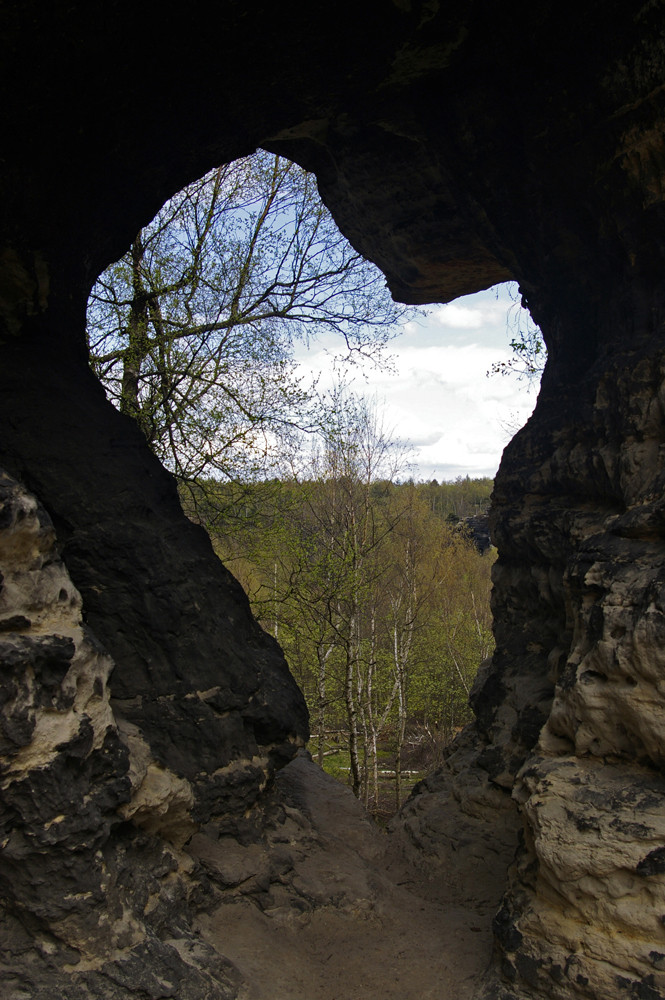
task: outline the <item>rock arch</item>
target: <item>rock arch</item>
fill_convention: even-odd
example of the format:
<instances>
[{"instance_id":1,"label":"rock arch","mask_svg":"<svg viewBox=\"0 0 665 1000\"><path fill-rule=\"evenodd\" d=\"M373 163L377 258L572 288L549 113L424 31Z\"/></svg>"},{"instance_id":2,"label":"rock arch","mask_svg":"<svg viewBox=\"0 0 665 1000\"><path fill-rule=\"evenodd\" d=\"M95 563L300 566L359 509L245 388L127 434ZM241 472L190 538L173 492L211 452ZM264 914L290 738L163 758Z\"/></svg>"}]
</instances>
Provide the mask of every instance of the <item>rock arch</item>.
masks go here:
<instances>
[{"instance_id":1,"label":"rock arch","mask_svg":"<svg viewBox=\"0 0 665 1000\"><path fill-rule=\"evenodd\" d=\"M525 843L496 927L504 995L661 996L664 823L661 812L663 588L663 322L664 14L660 3L470 4L453 9L429 0L337 5L325 24L312 24L310 7L294 0L279 5L196 2L178 17L165 17L159 4L110 5L71 3L65 9L28 2L4 11L2 127L9 146L2 167L0 464L39 497L59 537L65 566L83 598L85 621L115 659L109 694L128 736L104 752L112 806L131 799L131 741L176 782L181 807L197 822L242 815L306 732L305 710L276 646L252 622L246 602L196 529L184 525L173 486L128 422L109 408L86 367L83 337L85 300L91 282L170 193L211 166L264 144L316 171L324 198L350 241L383 268L395 296L407 302L444 301L513 276L545 334L550 357L535 415L506 450L496 486L493 519L500 554L495 591L497 654L473 695L477 720L476 763L492 787L514 792L524 817ZM5 837L19 828L5 874L28 873L13 892L31 920L75 926L77 915L33 901L56 841L67 852L71 835L35 806L45 793L35 778L12 769L29 737L5 725L6 787L20 788L6 810ZM36 597L35 621L10 630L38 645L17 660L34 676L48 615ZM74 761L104 749L82 727L65 742ZM32 509L36 558L48 564L48 518ZM29 502L7 481L8 526ZM75 880L102 885L102 871L89 855ZM204 747L175 733L215 733ZM5 584L6 622L17 615ZM32 688L23 693L34 708L41 696ZM71 662L59 646L53 663Z\"/></svg>"}]
</instances>

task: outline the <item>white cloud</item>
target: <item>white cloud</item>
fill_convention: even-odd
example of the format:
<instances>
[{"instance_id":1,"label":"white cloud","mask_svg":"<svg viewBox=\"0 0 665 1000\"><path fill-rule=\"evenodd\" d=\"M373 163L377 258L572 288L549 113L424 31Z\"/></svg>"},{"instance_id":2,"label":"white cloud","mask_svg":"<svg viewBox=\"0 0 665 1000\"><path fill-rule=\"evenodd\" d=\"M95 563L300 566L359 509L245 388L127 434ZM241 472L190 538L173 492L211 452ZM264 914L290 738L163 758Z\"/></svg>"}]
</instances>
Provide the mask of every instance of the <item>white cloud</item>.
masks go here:
<instances>
[{"instance_id":1,"label":"white cloud","mask_svg":"<svg viewBox=\"0 0 665 1000\"><path fill-rule=\"evenodd\" d=\"M507 314L514 304L510 295L504 291L497 296L492 290L488 292L465 297L432 310L431 317L439 324L449 329L466 331L470 330L499 332L501 336L506 328Z\"/></svg>"},{"instance_id":2,"label":"white cloud","mask_svg":"<svg viewBox=\"0 0 665 1000\"><path fill-rule=\"evenodd\" d=\"M479 309L474 309L458 305L454 303L449 303L434 311L434 318L442 325L450 328L461 329L477 329L481 327L483 322L483 312Z\"/></svg>"},{"instance_id":3,"label":"white cloud","mask_svg":"<svg viewBox=\"0 0 665 1000\"><path fill-rule=\"evenodd\" d=\"M414 445L415 477L447 479L462 475L478 476L495 474L502 452L514 429L526 421L535 403L536 393L514 376L486 376L494 363L507 360L510 354L506 332L506 313L512 302L504 292L497 302L494 292L486 292L433 310L424 318L406 325L404 337L391 344L395 374L369 367L354 381L352 388L367 395L376 395L379 403L385 403L386 423L400 439L409 441ZM325 388L335 381L330 356L315 346L306 355L300 354L301 371L305 374L321 373L320 387ZM454 329L467 332L465 337L451 333Z\"/></svg>"},{"instance_id":4,"label":"white cloud","mask_svg":"<svg viewBox=\"0 0 665 1000\"><path fill-rule=\"evenodd\" d=\"M416 439L413 435L409 436L409 443L415 448L419 448L436 445L440 442L443 436L442 432L433 432L435 433L425 434L423 437Z\"/></svg>"}]
</instances>

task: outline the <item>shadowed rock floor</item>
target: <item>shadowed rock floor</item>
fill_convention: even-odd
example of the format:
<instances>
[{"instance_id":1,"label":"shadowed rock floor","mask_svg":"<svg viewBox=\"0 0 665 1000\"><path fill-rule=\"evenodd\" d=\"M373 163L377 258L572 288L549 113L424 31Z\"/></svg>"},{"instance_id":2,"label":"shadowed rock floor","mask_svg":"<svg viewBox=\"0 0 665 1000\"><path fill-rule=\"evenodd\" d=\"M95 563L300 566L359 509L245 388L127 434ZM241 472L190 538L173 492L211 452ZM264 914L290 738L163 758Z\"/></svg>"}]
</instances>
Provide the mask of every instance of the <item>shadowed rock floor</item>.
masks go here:
<instances>
[{"instance_id":1,"label":"shadowed rock floor","mask_svg":"<svg viewBox=\"0 0 665 1000\"><path fill-rule=\"evenodd\" d=\"M189 848L212 878L227 884L213 908L197 920L201 938L233 963L243 982L239 995L247 1000L353 1000L363 998L451 998L471 1000L491 956L491 920L498 906L512 845L497 835L501 824L494 824L493 851L464 840L464 823L447 790L446 773L430 780L429 794L413 798L390 834L375 828L349 790L325 774L303 754L278 775L264 842L241 848L235 840L224 845L199 835ZM235 894L227 889L234 870L239 882ZM439 854L426 851L436 836Z\"/></svg>"},{"instance_id":2,"label":"shadowed rock floor","mask_svg":"<svg viewBox=\"0 0 665 1000\"><path fill-rule=\"evenodd\" d=\"M136 725L114 712L107 681L114 664L82 617L82 601L59 557L53 525L45 510L18 482L0 475L0 620L3 692L0 701L0 997L5 1000L166 1000L272 1000L437 997L471 998L490 957L492 918L498 907L515 847L515 810L507 793L489 786L486 773L474 766L478 752L471 730L461 736L440 772L427 778L386 833L375 826L349 790L325 774L302 750L247 809L196 821L192 814L193 792L185 778L156 761ZM241 789L247 762L240 759L225 771L231 788L235 776Z\"/></svg>"}]
</instances>

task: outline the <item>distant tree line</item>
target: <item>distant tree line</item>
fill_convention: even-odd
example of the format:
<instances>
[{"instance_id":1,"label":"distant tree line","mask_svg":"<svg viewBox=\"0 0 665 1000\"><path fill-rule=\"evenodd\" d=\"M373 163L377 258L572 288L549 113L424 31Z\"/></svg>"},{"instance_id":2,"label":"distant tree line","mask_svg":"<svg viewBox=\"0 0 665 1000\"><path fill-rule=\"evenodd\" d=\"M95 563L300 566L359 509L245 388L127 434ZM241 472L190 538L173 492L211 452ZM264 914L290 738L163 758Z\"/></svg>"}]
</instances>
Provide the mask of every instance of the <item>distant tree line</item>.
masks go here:
<instances>
[{"instance_id":1,"label":"distant tree line","mask_svg":"<svg viewBox=\"0 0 665 1000\"><path fill-rule=\"evenodd\" d=\"M489 590L491 556L480 557L459 524L487 508L493 481L460 478L454 483L404 481L404 451L384 430L373 406L339 388L324 396L299 374L293 355L293 343L334 334L336 362L350 364L359 356L377 358L411 312L391 301L383 276L344 240L318 196L314 176L276 155L261 152L214 170L170 199L151 223L137 232L127 253L99 277L87 307L90 362L113 403L138 424L154 452L179 480L186 512L208 528L218 552L244 584L259 620L279 638L311 709L317 760L324 761L326 735L332 730L345 734L352 790L368 804L377 804L379 757L388 748L394 768L396 804L403 795L402 767L407 737L416 730L436 748L468 720L468 692L479 663L492 649Z\"/></svg>"},{"instance_id":2,"label":"distant tree line","mask_svg":"<svg viewBox=\"0 0 665 1000\"><path fill-rule=\"evenodd\" d=\"M349 780L355 794L371 808L377 804L381 754L388 755L394 775L395 805L402 801L404 749L409 736L427 742L433 755L469 720L468 694L479 665L493 650L489 600L492 554L482 556L455 521L488 506L492 480L459 479L456 483L396 483L390 476L396 461L394 444L382 429L372 408L361 401L346 404L320 437L320 448L311 453L309 469L293 477L245 485L243 522L219 517L220 508L231 509L232 484L201 484L198 502L189 512L208 526L217 551L244 585L258 619L279 641L310 708L314 755L323 766L327 733L342 733L349 753Z\"/></svg>"},{"instance_id":3,"label":"distant tree line","mask_svg":"<svg viewBox=\"0 0 665 1000\"><path fill-rule=\"evenodd\" d=\"M487 511L493 486L493 479L487 477L473 478L459 476L453 481L439 483L436 479L418 484L419 493L428 504L432 512L447 519L452 523Z\"/></svg>"}]
</instances>

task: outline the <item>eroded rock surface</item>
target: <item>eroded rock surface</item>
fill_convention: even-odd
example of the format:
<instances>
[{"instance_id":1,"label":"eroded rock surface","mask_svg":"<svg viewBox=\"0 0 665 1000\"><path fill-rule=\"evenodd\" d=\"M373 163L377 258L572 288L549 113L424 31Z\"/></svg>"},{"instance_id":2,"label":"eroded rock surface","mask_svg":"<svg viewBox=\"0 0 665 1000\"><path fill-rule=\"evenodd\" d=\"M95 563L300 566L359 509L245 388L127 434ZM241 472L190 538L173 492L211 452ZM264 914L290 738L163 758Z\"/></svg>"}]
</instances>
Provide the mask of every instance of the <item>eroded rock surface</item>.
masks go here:
<instances>
[{"instance_id":1,"label":"eroded rock surface","mask_svg":"<svg viewBox=\"0 0 665 1000\"><path fill-rule=\"evenodd\" d=\"M663 996L659 792L662 766L663 516L665 265L665 13L660 2L442 4L428 0L338 3L322 26L301 1L214 4L201 0L189 8L192 31L151 3L49 5L28 1L3 7L0 120L7 143L0 172L3 212L0 253L0 462L38 497L57 531L67 572L53 603L15 599L17 583L6 583L2 706L7 808L4 872L13 909L12 955L37 955L28 994L51 996L72 963L71 990L135 992L156 998L174 991L173 963L186 963L193 996L229 993L232 977L188 939L164 913L186 913L197 884L182 850L195 824L203 867L216 865L224 879L245 881L249 854L220 859L219 838L253 837L271 778L307 735L304 706L275 643L255 626L241 591L179 509L175 488L129 421L113 411L86 366L84 311L89 286L171 193L207 169L264 145L315 169L323 196L353 244L383 268L394 294L407 302L443 301L513 276L543 331L549 358L536 413L506 451L496 483L491 534L499 550L494 591L496 655L482 670L472 701L478 720L447 774L431 779L405 811L405 837L436 859L435 843L460 846L456 824L487 846L494 815L502 832L496 870L504 864L515 817L523 824L523 843L497 923L497 959L487 996L657 999ZM45 538L36 527L28 549L11 550L7 581L30 551L50 580ZM183 905L161 907L164 892Z\"/></svg>"},{"instance_id":2,"label":"eroded rock surface","mask_svg":"<svg viewBox=\"0 0 665 1000\"><path fill-rule=\"evenodd\" d=\"M51 1000L56 994L71 999L179 996L187 1000L230 1000L240 979L231 964L191 935L191 900L202 888L192 876L194 864L178 849L197 827L192 818L192 787L152 757L132 727L117 721L111 708L108 681L114 663L81 618L81 600L58 553L53 525L43 508L24 488L4 473L0 475L0 643L2 690L0 705L0 865L2 941L0 968L3 999Z\"/></svg>"},{"instance_id":3,"label":"eroded rock surface","mask_svg":"<svg viewBox=\"0 0 665 1000\"><path fill-rule=\"evenodd\" d=\"M0 477L0 611L3 682L0 709L0 868L2 940L0 967L3 1000L168 998L183 1000L304 1000L314 992L318 1000L369 995L435 997L442 990L468 1000L491 952L491 922L504 880L498 876L486 883L487 859L444 807L440 818L454 841L452 848L434 829L425 854L413 849L414 839L379 832L352 794L302 755L281 771L272 789L239 816L237 807L199 823L193 785L157 760L136 726L113 712L108 682L115 664L81 618L81 600L58 553L52 522L38 501L4 472ZM453 852L466 862L452 870Z\"/></svg>"},{"instance_id":4,"label":"eroded rock surface","mask_svg":"<svg viewBox=\"0 0 665 1000\"><path fill-rule=\"evenodd\" d=\"M664 636L662 530L663 465L658 457L665 439L663 413L660 287L652 288L650 320L632 324L632 341L605 355L581 378L569 382L570 366L551 363L539 400L541 419L532 420L505 452L494 529L502 555L496 570L497 655L475 691L478 720L492 748L484 763L495 782L512 789L524 822L524 840L496 926L506 993L490 989L487 996L661 997L665 992L659 957L665 950L663 876L647 858L657 858L665 839L662 809L662 646ZM620 338L616 317L609 311L606 332ZM555 400L564 424L554 425Z\"/></svg>"}]
</instances>

